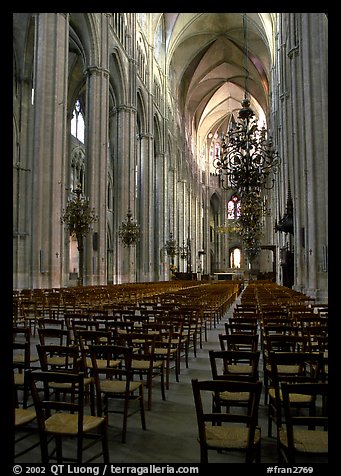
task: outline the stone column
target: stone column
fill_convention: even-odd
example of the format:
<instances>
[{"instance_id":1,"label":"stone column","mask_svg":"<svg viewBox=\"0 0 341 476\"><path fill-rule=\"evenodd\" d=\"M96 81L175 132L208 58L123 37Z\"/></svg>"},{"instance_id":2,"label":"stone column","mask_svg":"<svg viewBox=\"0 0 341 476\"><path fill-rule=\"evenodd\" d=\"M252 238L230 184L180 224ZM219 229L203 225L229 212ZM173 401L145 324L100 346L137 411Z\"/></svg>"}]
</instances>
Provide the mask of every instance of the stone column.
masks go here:
<instances>
[{"instance_id":1,"label":"stone column","mask_svg":"<svg viewBox=\"0 0 341 476\"><path fill-rule=\"evenodd\" d=\"M97 222L93 226L92 232L87 235L84 241L85 251L84 284L107 284L107 211L108 165L109 143L109 92L108 49L109 39L108 32L110 15L103 13L100 17L100 39L98 59L93 58L94 64L89 64L85 70L86 80L86 125L85 129L86 159L86 170L84 194L90 198L90 206L94 207L98 218Z\"/></svg>"},{"instance_id":2,"label":"stone column","mask_svg":"<svg viewBox=\"0 0 341 476\"><path fill-rule=\"evenodd\" d=\"M150 176L149 169L150 164L149 159L149 151L152 144L152 134L142 133L138 139L139 154L140 158L139 163L139 175L140 181L138 189L140 190L137 199L138 214L137 214L142 233L139 245L140 258L139 263L139 280L148 282L153 280L153 274L151 271L150 264L153 259L150 254L150 243L151 239L150 232L154 230L151 226L149 211L152 207L151 204L151 200L149 176Z\"/></svg>"},{"instance_id":3,"label":"stone column","mask_svg":"<svg viewBox=\"0 0 341 476\"><path fill-rule=\"evenodd\" d=\"M132 168L130 155L131 151L130 142L131 138L130 125L132 110L126 105L120 105L117 109L117 126L118 130L117 159L114 169L115 214L117 215L114 221L116 225L116 232L118 232L122 222L126 221L129 206L132 213L132 218L136 219L133 181L135 172ZM116 257L117 261L117 283L129 282L132 280L131 271L134 267L136 250L135 247L128 248L124 247L121 239L117 237Z\"/></svg>"},{"instance_id":4,"label":"stone column","mask_svg":"<svg viewBox=\"0 0 341 476\"><path fill-rule=\"evenodd\" d=\"M64 234L63 228L60 222L64 186L63 174L66 146L66 120L68 65L68 43L69 29L67 13L37 13L34 100L34 116L32 190L34 190L31 207L32 213L32 256L31 271L32 275L31 284L32 288L55 287L61 287L63 238Z\"/></svg>"},{"instance_id":5,"label":"stone column","mask_svg":"<svg viewBox=\"0 0 341 476\"><path fill-rule=\"evenodd\" d=\"M327 77L327 60L328 56L327 47L327 20L324 13L302 13L302 77L303 83L301 88L304 106L302 121L305 139L304 145L306 162L304 171L306 176L307 198L306 208L307 238L306 244L307 250L307 270L306 293L318 299L327 299L327 270L324 261L323 254L328 242L327 214L328 206L328 186L327 167L328 153L327 149L328 131L327 96L328 92Z\"/></svg>"},{"instance_id":6,"label":"stone column","mask_svg":"<svg viewBox=\"0 0 341 476\"><path fill-rule=\"evenodd\" d=\"M85 136L87 158L86 183L84 194L90 197L90 206L94 207L99 220L93 226L93 230L85 239L85 251L84 284L106 284L107 236L107 192L108 170L108 137L109 103L108 99L109 83L109 75L107 69L97 66L89 66L85 71L87 79L86 91L87 95L86 106L86 138Z\"/></svg>"}]
</instances>

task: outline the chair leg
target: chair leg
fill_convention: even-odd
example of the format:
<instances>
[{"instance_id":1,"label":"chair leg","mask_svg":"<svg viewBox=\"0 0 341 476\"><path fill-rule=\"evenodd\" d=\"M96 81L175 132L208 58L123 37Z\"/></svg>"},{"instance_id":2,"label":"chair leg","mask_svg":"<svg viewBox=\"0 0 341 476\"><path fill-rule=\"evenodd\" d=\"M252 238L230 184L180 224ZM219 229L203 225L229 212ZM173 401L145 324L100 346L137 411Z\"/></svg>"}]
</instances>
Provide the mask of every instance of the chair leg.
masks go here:
<instances>
[{"instance_id":1,"label":"chair leg","mask_svg":"<svg viewBox=\"0 0 341 476\"><path fill-rule=\"evenodd\" d=\"M169 390L169 384L170 376L169 378L170 368L170 359L168 356L166 363L166 389Z\"/></svg>"},{"instance_id":2,"label":"chair leg","mask_svg":"<svg viewBox=\"0 0 341 476\"><path fill-rule=\"evenodd\" d=\"M162 363L161 372L161 388L162 400L165 401L166 399L165 393L164 376L164 366Z\"/></svg>"},{"instance_id":3,"label":"chair leg","mask_svg":"<svg viewBox=\"0 0 341 476\"><path fill-rule=\"evenodd\" d=\"M144 408L144 399L143 386L141 386L140 389L140 408L141 422L143 430L146 430L145 411Z\"/></svg>"},{"instance_id":4,"label":"chair leg","mask_svg":"<svg viewBox=\"0 0 341 476\"><path fill-rule=\"evenodd\" d=\"M268 437L271 437L272 435L272 419L269 413L268 418Z\"/></svg>"},{"instance_id":5,"label":"chair leg","mask_svg":"<svg viewBox=\"0 0 341 476\"><path fill-rule=\"evenodd\" d=\"M56 454L58 464L63 462L62 451L62 440L60 437L56 436L55 438L56 446ZM77 462L79 463L82 461L79 461L79 444L77 447Z\"/></svg>"},{"instance_id":6,"label":"chair leg","mask_svg":"<svg viewBox=\"0 0 341 476\"><path fill-rule=\"evenodd\" d=\"M152 406L152 375L148 374L147 379L148 397L148 410L151 410Z\"/></svg>"},{"instance_id":7,"label":"chair leg","mask_svg":"<svg viewBox=\"0 0 341 476\"><path fill-rule=\"evenodd\" d=\"M200 463L203 464L207 464L208 462L208 452L207 448L203 449L201 445L200 450Z\"/></svg>"},{"instance_id":8,"label":"chair leg","mask_svg":"<svg viewBox=\"0 0 341 476\"><path fill-rule=\"evenodd\" d=\"M107 425L107 419L106 419L102 426L102 444L103 458L103 462L107 464L109 464L109 451L108 444Z\"/></svg>"},{"instance_id":9,"label":"chair leg","mask_svg":"<svg viewBox=\"0 0 341 476\"><path fill-rule=\"evenodd\" d=\"M124 405L123 421L122 436L122 443L126 443L127 422L128 416L129 400L125 400Z\"/></svg>"},{"instance_id":10,"label":"chair leg","mask_svg":"<svg viewBox=\"0 0 341 476\"><path fill-rule=\"evenodd\" d=\"M190 342L186 341L185 346L185 354L186 368L190 367L189 366L188 359L189 347L189 343Z\"/></svg>"},{"instance_id":11,"label":"chair leg","mask_svg":"<svg viewBox=\"0 0 341 476\"><path fill-rule=\"evenodd\" d=\"M180 366L180 355L179 350L176 354L175 361L175 368L176 378L176 382L179 382Z\"/></svg>"},{"instance_id":12,"label":"chair leg","mask_svg":"<svg viewBox=\"0 0 341 476\"><path fill-rule=\"evenodd\" d=\"M47 436L44 434L40 433L40 439L41 455L41 459L43 464L48 464L49 460L48 449L48 443Z\"/></svg>"}]
</instances>

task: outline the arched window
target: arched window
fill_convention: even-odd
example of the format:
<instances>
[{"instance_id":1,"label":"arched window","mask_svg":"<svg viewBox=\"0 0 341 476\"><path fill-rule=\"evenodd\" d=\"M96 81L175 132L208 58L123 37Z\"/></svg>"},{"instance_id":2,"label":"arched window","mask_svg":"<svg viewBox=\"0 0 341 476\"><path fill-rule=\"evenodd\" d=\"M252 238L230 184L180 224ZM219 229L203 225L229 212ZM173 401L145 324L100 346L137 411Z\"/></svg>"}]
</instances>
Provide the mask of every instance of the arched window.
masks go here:
<instances>
[{"instance_id":1,"label":"arched window","mask_svg":"<svg viewBox=\"0 0 341 476\"><path fill-rule=\"evenodd\" d=\"M237 269L241 267L241 252L240 248L236 247L230 253L230 264L231 268L235 268Z\"/></svg>"},{"instance_id":2,"label":"arched window","mask_svg":"<svg viewBox=\"0 0 341 476\"><path fill-rule=\"evenodd\" d=\"M227 218L230 220L234 220L239 218L240 216L240 200L238 196L233 194L228 203L227 210Z\"/></svg>"},{"instance_id":3,"label":"arched window","mask_svg":"<svg viewBox=\"0 0 341 476\"><path fill-rule=\"evenodd\" d=\"M77 98L73 112L71 122L71 134L84 144L84 122L83 113L82 113L80 101Z\"/></svg>"},{"instance_id":4,"label":"arched window","mask_svg":"<svg viewBox=\"0 0 341 476\"><path fill-rule=\"evenodd\" d=\"M155 58L158 62L160 66L164 67L165 53L165 31L164 18L163 14L162 14L154 34L154 50Z\"/></svg>"}]
</instances>

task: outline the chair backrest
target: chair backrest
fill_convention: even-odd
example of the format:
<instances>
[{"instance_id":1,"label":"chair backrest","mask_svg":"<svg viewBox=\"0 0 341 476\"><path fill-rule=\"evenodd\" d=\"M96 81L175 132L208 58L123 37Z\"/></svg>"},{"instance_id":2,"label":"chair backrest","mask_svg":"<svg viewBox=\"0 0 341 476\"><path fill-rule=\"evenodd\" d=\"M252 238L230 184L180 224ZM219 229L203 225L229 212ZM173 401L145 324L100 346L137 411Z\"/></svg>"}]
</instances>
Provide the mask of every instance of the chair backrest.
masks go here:
<instances>
[{"instance_id":1,"label":"chair backrest","mask_svg":"<svg viewBox=\"0 0 341 476\"><path fill-rule=\"evenodd\" d=\"M128 347L135 349L134 356L134 360L144 360L153 361L155 354L155 348L157 337L158 336L154 334L150 334L146 332L131 332L123 335L123 339L124 339Z\"/></svg>"},{"instance_id":2,"label":"chair backrest","mask_svg":"<svg viewBox=\"0 0 341 476\"><path fill-rule=\"evenodd\" d=\"M307 345L306 338L300 335L290 334L267 334L264 338L264 345L269 353L272 352L301 352L305 350Z\"/></svg>"},{"instance_id":3,"label":"chair backrest","mask_svg":"<svg viewBox=\"0 0 341 476\"><path fill-rule=\"evenodd\" d=\"M125 393L127 400L131 391L130 383L133 379L133 373L131 367L133 356L133 348L123 346L108 344L102 345L89 345L89 353L92 363L92 374L94 378L96 389L97 399L96 399L98 415L102 415L101 383L103 381L103 377L108 380L117 379L115 380L125 381Z\"/></svg>"},{"instance_id":4,"label":"chair backrest","mask_svg":"<svg viewBox=\"0 0 341 476\"><path fill-rule=\"evenodd\" d=\"M257 351L259 335L258 334L238 333L231 334L219 334L218 336L221 350L246 350L254 352Z\"/></svg>"},{"instance_id":5,"label":"chair backrest","mask_svg":"<svg viewBox=\"0 0 341 476\"><path fill-rule=\"evenodd\" d=\"M255 382L220 380L209 380L199 381L196 379L192 379L192 385L198 428L200 443L204 442L206 437L206 424L211 424L222 425L231 423L235 424L238 423L248 427L248 435L246 447L246 453L252 452L254 444L254 439L256 428L258 424L258 411L262 385L260 381ZM246 411L236 407L232 410L231 406L229 413L221 412L222 413L212 412L211 399L207 397L213 394L218 398L219 394L223 392L244 392L249 394L249 399Z\"/></svg>"},{"instance_id":6,"label":"chair backrest","mask_svg":"<svg viewBox=\"0 0 341 476\"><path fill-rule=\"evenodd\" d=\"M276 335L280 334L289 335L298 335L298 331L299 331L297 327L291 319L291 323L284 323L276 321L277 322L270 322L266 323L262 326L263 334L266 338L267 335L275 334Z\"/></svg>"},{"instance_id":7,"label":"chair backrest","mask_svg":"<svg viewBox=\"0 0 341 476\"><path fill-rule=\"evenodd\" d=\"M294 437L296 431L305 428L309 428L310 441L315 440L316 446L319 453L328 453L328 415L327 410L328 384L321 382L297 383L287 383L283 382L281 387L282 391L284 412L286 429L289 461L294 461L295 450ZM315 403L314 412L305 413L304 415L297 411L297 405L294 409L292 406L293 399L290 395L303 395L305 396L310 395Z\"/></svg>"},{"instance_id":8,"label":"chair backrest","mask_svg":"<svg viewBox=\"0 0 341 476\"><path fill-rule=\"evenodd\" d=\"M38 327L41 328L51 328L64 329L64 325L65 323L64 319L54 318L47 317L43 317L38 319Z\"/></svg>"},{"instance_id":9,"label":"chair backrest","mask_svg":"<svg viewBox=\"0 0 341 476\"><path fill-rule=\"evenodd\" d=\"M219 379L228 379L233 378L247 380L258 380L258 367L260 356L260 351L253 352L245 351L220 351L210 350L209 355L212 377L214 380ZM250 371L246 373L242 371L239 372L232 368L238 364L246 364L250 366ZM218 369L222 369L219 373ZM219 368L217 364L219 361Z\"/></svg>"},{"instance_id":10,"label":"chair backrest","mask_svg":"<svg viewBox=\"0 0 341 476\"><path fill-rule=\"evenodd\" d=\"M275 388L278 388L284 382L294 383L315 382L319 381L323 375L323 370L324 360L323 353L307 352L275 352L271 351L269 355L269 359L271 364L271 373Z\"/></svg>"},{"instance_id":11,"label":"chair backrest","mask_svg":"<svg viewBox=\"0 0 341 476\"><path fill-rule=\"evenodd\" d=\"M72 320L72 326L73 332L76 338L78 330L89 330L93 331L99 329L99 322L91 319L89 316L87 319L77 319Z\"/></svg>"},{"instance_id":12,"label":"chair backrest","mask_svg":"<svg viewBox=\"0 0 341 476\"><path fill-rule=\"evenodd\" d=\"M44 345L48 344L65 345L70 345L71 338L68 329L48 328L38 328L38 333L40 344Z\"/></svg>"},{"instance_id":13,"label":"chair backrest","mask_svg":"<svg viewBox=\"0 0 341 476\"><path fill-rule=\"evenodd\" d=\"M76 413L78 416L77 430L78 436L82 435L83 431L84 401L84 375L82 372L76 373L57 372L47 371L32 371L28 371L28 380L37 416L38 424L41 431L46 431L45 422L48 417L50 417L53 411L58 412ZM69 385L70 392L60 392L57 399L54 393L50 391L50 384L54 384Z\"/></svg>"},{"instance_id":14,"label":"chair backrest","mask_svg":"<svg viewBox=\"0 0 341 476\"><path fill-rule=\"evenodd\" d=\"M83 361L84 369L89 365L89 360L91 360L90 346L95 345L112 344L112 333L108 330L103 329L99 330L77 329L76 334L76 342L80 351Z\"/></svg>"},{"instance_id":15,"label":"chair backrest","mask_svg":"<svg viewBox=\"0 0 341 476\"><path fill-rule=\"evenodd\" d=\"M30 344L31 335L29 327L19 327L13 326L13 342L27 342Z\"/></svg>"},{"instance_id":16,"label":"chair backrest","mask_svg":"<svg viewBox=\"0 0 341 476\"><path fill-rule=\"evenodd\" d=\"M90 345L101 344L110 344L112 335L110 331L105 329L97 330L81 329L77 329L77 342L81 350L86 350Z\"/></svg>"},{"instance_id":17,"label":"chair backrest","mask_svg":"<svg viewBox=\"0 0 341 476\"><path fill-rule=\"evenodd\" d=\"M157 341L161 341L165 339L170 340L172 336L172 325L170 324L159 322L155 322L157 323L143 323L142 326L143 332L150 333L157 335Z\"/></svg>"},{"instance_id":18,"label":"chair backrest","mask_svg":"<svg viewBox=\"0 0 341 476\"><path fill-rule=\"evenodd\" d=\"M83 364L79 354L79 350L77 346L67 345L46 344L46 345L37 344L37 350L42 371L49 371L69 373L77 373L83 369Z\"/></svg>"},{"instance_id":19,"label":"chair backrest","mask_svg":"<svg viewBox=\"0 0 341 476\"><path fill-rule=\"evenodd\" d=\"M249 324L256 325L257 327L258 322L258 318L254 316L245 316L237 317L233 316L228 319L228 323L231 324Z\"/></svg>"},{"instance_id":20,"label":"chair backrest","mask_svg":"<svg viewBox=\"0 0 341 476\"><path fill-rule=\"evenodd\" d=\"M253 323L245 323L239 322L241 323L236 323L234 322L232 323L228 322L230 323L225 323L225 331L227 335L238 333L237 334L243 333L248 334L253 334L253 335L258 333L257 323L251 324Z\"/></svg>"},{"instance_id":21,"label":"chair backrest","mask_svg":"<svg viewBox=\"0 0 341 476\"><path fill-rule=\"evenodd\" d=\"M328 350L328 326L324 324L322 325L312 325L307 327L306 330L308 347L309 351L324 351Z\"/></svg>"}]
</instances>

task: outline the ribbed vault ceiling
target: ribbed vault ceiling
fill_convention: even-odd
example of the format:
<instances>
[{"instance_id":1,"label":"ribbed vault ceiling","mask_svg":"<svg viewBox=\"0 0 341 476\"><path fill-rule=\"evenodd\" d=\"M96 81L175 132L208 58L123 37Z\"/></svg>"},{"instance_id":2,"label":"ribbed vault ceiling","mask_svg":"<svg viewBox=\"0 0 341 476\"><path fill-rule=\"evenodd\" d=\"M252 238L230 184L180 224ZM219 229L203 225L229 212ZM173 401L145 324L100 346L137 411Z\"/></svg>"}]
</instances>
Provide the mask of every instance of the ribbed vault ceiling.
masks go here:
<instances>
[{"instance_id":1,"label":"ribbed vault ceiling","mask_svg":"<svg viewBox=\"0 0 341 476\"><path fill-rule=\"evenodd\" d=\"M245 60L244 46L243 13L165 13L168 64L177 84L182 112L186 119L187 126L202 144L209 133L217 131L226 126L231 113L237 113L244 95L246 68L248 72L247 88L251 99L251 105L256 115L264 117L268 112L268 99L272 44L272 29L271 14L246 13L247 20L248 56Z\"/></svg>"}]
</instances>

